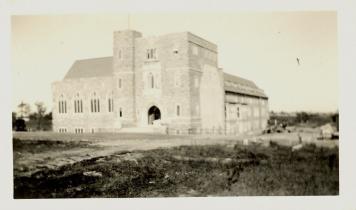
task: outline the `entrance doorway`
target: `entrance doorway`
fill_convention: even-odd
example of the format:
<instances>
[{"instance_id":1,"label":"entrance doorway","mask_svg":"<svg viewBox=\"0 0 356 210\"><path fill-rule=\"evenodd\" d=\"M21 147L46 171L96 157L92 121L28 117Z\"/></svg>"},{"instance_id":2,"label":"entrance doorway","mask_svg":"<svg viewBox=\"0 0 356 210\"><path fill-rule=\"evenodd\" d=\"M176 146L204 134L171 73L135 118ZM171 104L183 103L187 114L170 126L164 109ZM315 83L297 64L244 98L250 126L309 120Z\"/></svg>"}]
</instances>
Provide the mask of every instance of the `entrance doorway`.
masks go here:
<instances>
[{"instance_id":1,"label":"entrance doorway","mask_svg":"<svg viewBox=\"0 0 356 210\"><path fill-rule=\"evenodd\" d=\"M161 113L158 107L154 106L152 106L148 111L148 123L149 125L153 125L153 121L161 119Z\"/></svg>"}]
</instances>

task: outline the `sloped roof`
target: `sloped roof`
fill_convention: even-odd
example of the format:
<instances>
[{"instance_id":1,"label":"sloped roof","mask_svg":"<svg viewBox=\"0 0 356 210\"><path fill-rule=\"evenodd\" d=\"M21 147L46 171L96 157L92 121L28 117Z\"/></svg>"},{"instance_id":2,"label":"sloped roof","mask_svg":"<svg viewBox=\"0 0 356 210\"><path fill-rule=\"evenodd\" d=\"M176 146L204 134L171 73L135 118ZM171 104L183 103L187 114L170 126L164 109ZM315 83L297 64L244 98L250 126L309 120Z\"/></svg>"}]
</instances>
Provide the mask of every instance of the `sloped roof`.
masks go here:
<instances>
[{"instance_id":1,"label":"sloped roof","mask_svg":"<svg viewBox=\"0 0 356 210\"><path fill-rule=\"evenodd\" d=\"M267 97L262 89L258 88L255 83L249 80L236 76L226 73L224 73L224 87L225 91L226 91L248 95L260 97L267 98Z\"/></svg>"},{"instance_id":2,"label":"sloped roof","mask_svg":"<svg viewBox=\"0 0 356 210\"><path fill-rule=\"evenodd\" d=\"M111 57L103 57L99 58L96 58L80 60L75 61L65 76L64 79L75 79L80 78L99 77L105 77L112 76L113 74L113 66L112 68L113 58Z\"/></svg>"},{"instance_id":3,"label":"sloped roof","mask_svg":"<svg viewBox=\"0 0 356 210\"><path fill-rule=\"evenodd\" d=\"M113 57L103 57L99 58L95 58L79 60L75 61L63 79L76 79L80 78L101 77L109 77L113 75ZM263 91L256 86L255 83L249 80L236 76L224 72L224 87L225 91L260 97L267 98Z\"/></svg>"}]
</instances>

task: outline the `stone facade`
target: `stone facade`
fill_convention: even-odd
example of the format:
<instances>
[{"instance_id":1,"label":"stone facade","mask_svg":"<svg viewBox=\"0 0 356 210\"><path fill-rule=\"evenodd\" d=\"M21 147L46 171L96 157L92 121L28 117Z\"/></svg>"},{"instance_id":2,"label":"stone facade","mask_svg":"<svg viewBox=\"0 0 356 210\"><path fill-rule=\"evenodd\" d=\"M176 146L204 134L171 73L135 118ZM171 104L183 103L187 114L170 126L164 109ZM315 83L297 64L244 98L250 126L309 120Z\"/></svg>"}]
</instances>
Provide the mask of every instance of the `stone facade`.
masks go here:
<instances>
[{"instance_id":1,"label":"stone facade","mask_svg":"<svg viewBox=\"0 0 356 210\"><path fill-rule=\"evenodd\" d=\"M113 57L99 58L76 61L62 81L54 82L52 86L54 108L53 113L53 126L55 131L80 133L85 132L116 132L126 128L163 127L170 133L178 134L197 133L238 134L250 131L257 131L265 128L268 117L268 99L261 90L250 81L223 73L222 69L218 68L217 51L216 45L193 34L188 32L169 34L156 37L142 37L141 33L130 30L114 32L113 51Z\"/></svg>"}]
</instances>

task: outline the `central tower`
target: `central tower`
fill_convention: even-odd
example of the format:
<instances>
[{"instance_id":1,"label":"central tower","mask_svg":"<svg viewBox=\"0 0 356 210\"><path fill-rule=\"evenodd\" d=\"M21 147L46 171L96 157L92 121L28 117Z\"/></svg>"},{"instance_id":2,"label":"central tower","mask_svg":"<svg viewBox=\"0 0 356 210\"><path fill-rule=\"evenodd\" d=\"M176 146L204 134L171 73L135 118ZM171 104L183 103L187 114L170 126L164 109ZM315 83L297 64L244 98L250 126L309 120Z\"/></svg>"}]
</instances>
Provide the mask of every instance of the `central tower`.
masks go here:
<instances>
[{"instance_id":1,"label":"central tower","mask_svg":"<svg viewBox=\"0 0 356 210\"><path fill-rule=\"evenodd\" d=\"M117 102L114 106L115 108L115 114L118 119L122 123L122 127L130 127L136 125L135 108L136 108L135 99L135 39L143 36L139 32L131 30L127 30L123 31L118 31L114 32L113 45L113 63L114 83L115 87L113 88L114 92L114 97Z\"/></svg>"}]
</instances>

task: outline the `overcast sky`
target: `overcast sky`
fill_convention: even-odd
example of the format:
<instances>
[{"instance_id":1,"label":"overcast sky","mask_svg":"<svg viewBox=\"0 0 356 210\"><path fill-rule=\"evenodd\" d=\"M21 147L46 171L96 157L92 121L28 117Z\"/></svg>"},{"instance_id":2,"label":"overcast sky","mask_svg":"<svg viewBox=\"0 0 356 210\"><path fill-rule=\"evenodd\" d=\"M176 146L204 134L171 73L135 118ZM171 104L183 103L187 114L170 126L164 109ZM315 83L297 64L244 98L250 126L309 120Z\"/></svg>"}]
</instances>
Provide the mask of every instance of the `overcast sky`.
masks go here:
<instances>
[{"instance_id":1,"label":"overcast sky","mask_svg":"<svg viewBox=\"0 0 356 210\"><path fill-rule=\"evenodd\" d=\"M159 35L176 32L189 31L218 45L219 58L219 65L226 72L252 80L265 91L269 98L270 109L274 111L319 111L323 112L336 111L338 107L337 35L337 16L335 12L264 12L253 13L131 13L128 27L128 14L77 15L29 16L12 16L11 46L13 89L13 111L21 101L33 104L37 101L43 101L50 110L52 106L51 83L62 79L75 60L88 58L108 56L112 56L112 45L113 31L130 28L142 32L144 36ZM300 63L298 66L297 57Z\"/></svg>"}]
</instances>

